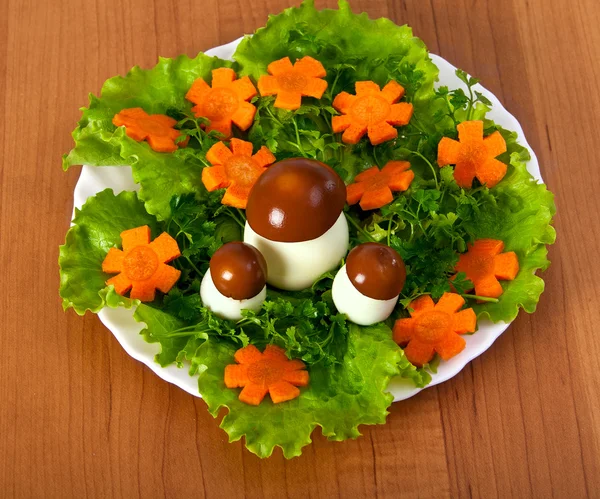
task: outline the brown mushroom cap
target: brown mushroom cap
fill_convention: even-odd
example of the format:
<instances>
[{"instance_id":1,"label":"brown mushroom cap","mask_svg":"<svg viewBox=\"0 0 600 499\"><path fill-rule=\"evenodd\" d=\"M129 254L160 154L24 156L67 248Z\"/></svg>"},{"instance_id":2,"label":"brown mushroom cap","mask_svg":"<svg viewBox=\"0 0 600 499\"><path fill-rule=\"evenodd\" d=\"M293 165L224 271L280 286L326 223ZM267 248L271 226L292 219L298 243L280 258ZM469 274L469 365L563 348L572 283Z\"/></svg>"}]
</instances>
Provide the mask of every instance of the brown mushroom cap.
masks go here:
<instances>
[{"instance_id":1,"label":"brown mushroom cap","mask_svg":"<svg viewBox=\"0 0 600 499\"><path fill-rule=\"evenodd\" d=\"M349 279L357 290L362 294L373 299L382 300L387 300L397 297L402 290L406 279L406 270L402 259L398 253L389 246L377 243L364 243L352 249L348 255L346 262L346 269Z\"/></svg>"},{"instance_id":2,"label":"brown mushroom cap","mask_svg":"<svg viewBox=\"0 0 600 499\"><path fill-rule=\"evenodd\" d=\"M346 187L343 181L335 171L328 166L318 161L304 158L295 158L281 161L271 166L259 178L250 193L246 210L248 223L255 232L270 241L293 242L312 240L322 235L332 227L342 212L346 199Z\"/></svg>"},{"instance_id":3,"label":"brown mushroom cap","mask_svg":"<svg viewBox=\"0 0 600 499\"><path fill-rule=\"evenodd\" d=\"M265 286L267 278L267 264L261 252L251 245L241 242L231 242L224 245L215 252L211 259L209 264L211 276L215 286L222 295L238 300L248 299L257 295Z\"/></svg>"}]
</instances>

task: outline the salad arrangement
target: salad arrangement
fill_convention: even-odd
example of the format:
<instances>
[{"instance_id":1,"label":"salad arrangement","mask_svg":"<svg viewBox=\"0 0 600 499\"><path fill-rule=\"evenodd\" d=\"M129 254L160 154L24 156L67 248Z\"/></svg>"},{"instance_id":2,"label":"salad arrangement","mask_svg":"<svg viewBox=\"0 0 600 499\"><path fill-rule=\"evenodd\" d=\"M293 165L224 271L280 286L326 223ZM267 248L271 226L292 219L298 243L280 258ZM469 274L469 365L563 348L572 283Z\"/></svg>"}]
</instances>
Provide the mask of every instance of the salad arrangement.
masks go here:
<instances>
[{"instance_id":1,"label":"salad arrangement","mask_svg":"<svg viewBox=\"0 0 600 499\"><path fill-rule=\"evenodd\" d=\"M405 26L353 14L344 0L337 10L316 10L312 1L287 10L240 43L231 62L204 55L161 60L152 70L132 69L127 76L111 78L91 100L73 134L76 146L63 159L63 167L130 165L140 192L101 191L76 212L59 257L63 306L82 314L108 307L133 307L146 341L160 343L159 364L187 366L212 414L228 409L221 424L232 442L244 437L247 449L264 458L279 445L287 458L299 455L317 426L332 440L356 438L361 424L384 423L392 397L386 390L391 377L402 376L420 387L427 385L437 365L464 350L464 334L476 334L478 319L511 322L521 309L533 313L545 284L535 273L548 267L546 245L555 242L553 195L527 172L528 151L518 143L518 136L486 118L492 104L473 88L478 81L460 70L456 73L469 89L433 88L438 72L422 42Z\"/></svg>"}]
</instances>

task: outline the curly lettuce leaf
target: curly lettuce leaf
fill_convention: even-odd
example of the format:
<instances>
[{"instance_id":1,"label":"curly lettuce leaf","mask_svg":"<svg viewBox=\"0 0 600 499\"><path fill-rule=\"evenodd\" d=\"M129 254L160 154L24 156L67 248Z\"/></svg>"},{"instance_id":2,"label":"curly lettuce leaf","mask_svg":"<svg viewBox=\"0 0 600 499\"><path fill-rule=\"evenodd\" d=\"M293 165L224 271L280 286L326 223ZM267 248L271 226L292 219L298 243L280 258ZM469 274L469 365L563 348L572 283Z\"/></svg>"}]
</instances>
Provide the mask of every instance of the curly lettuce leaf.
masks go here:
<instances>
[{"instance_id":1,"label":"curly lettuce leaf","mask_svg":"<svg viewBox=\"0 0 600 499\"><path fill-rule=\"evenodd\" d=\"M201 180L203 165L194 160L193 154L183 149L174 154L157 153L150 148L146 142L137 142L127 137L122 127L113 134L121 141L120 154L132 168L133 180L140 185L139 198L143 200L148 213L155 215L159 220L167 220L171 215L171 209L170 202L173 197L188 194L195 194L198 198L208 194Z\"/></svg>"},{"instance_id":2,"label":"curly lettuce leaf","mask_svg":"<svg viewBox=\"0 0 600 499\"><path fill-rule=\"evenodd\" d=\"M150 114L189 114L192 104L184 98L195 78L199 77L210 79L212 69L231 66L231 62L207 56L201 53L193 59L183 55L176 58L159 58L158 64L150 70L144 70L135 65L125 77L119 76L108 79L104 84L99 98L90 93L89 108L82 108L82 117L72 134L75 141L75 148L67 155L63 156L63 166L65 170L74 165L84 164L94 166L114 166L128 164L120 154L119 149L124 137L113 137L116 128L112 123L113 116L124 108L141 107Z\"/></svg>"},{"instance_id":3,"label":"curly lettuce leaf","mask_svg":"<svg viewBox=\"0 0 600 499\"><path fill-rule=\"evenodd\" d=\"M141 187L139 196L146 204L147 211L161 219L167 219L170 213L169 202L174 195L203 192L204 188L200 178L202 166L193 156L193 151L181 150L174 154L160 153L153 151L146 142L138 142L126 136L123 127L116 128L112 123L113 116L124 108L140 107L150 114L166 114L179 119L185 116L191 116L191 103L184 97L195 79L201 77L210 82L212 69L223 67L230 67L233 63L201 54L194 58L183 56L173 59L161 58L154 68L145 71L135 66L125 77L119 76L111 78L104 83L100 97L90 95L90 107L82 109L82 117L73 133L75 148L63 158L63 166L65 170L74 165L108 166L131 165L134 179Z\"/></svg>"},{"instance_id":4,"label":"curly lettuce leaf","mask_svg":"<svg viewBox=\"0 0 600 499\"><path fill-rule=\"evenodd\" d=\"M336 71L348 69L352 76L351 84L359 80L373 80L382 85L388 82L391 73L397 72L400 77L398 81L405 86L413 99L418 101L420 96L430 97L438 71L429 58L427 48L421 40L413 36L411 27L398 26L386 17L371 21L366 14L353 14L347 0L339 1L339 10L326 9L316 10L313 0L307 0L299 6L287 9L277 16L271 16L265 27L258 29L255 34L242 40L233 57L241 65L241 73L257 77L267 73L268 63L286 56L296 59L308 55L318 59L327 68ZM337 87L337 92L345 88Z\"/></svg>"},{"instance_id":5,"label":"curly lettuce leaf","mask_svg":"<svg viewBox=\"0 0 600 499\"><path fill-rule=\"evenodd\" d=\"M258 406L254 407L238 401L239 390L226 389L223 380L225 366L234 362L233 357L236 347L229 343L208 340L199 347L195 354L201 362L199 369L199 390L213 416L217 416L221 408L226 407L228 412L220 426L228 433L230 442L245 438L247 449L261 457L269 457L276 446L281 447L286 458L300 455L303 447L311 442L310 435L316 426L321 426L323 434L331 440L340 440L359 437L359 424L384 424L393 396L385 391L391 377L399 373L397 365L402 355L401 350L391 339L391 330L383 324L364 328L352 325L349 332L348 348L341 365L326 367L316 364L310 368L310 383L297 399L281 404L273 404L268 397Z\"/></svg>"},{"instance_id":6,"label":"curly lettuce leaf","mask_svg":"<svg viewBox=\"0 0 600 499\"><path fill-rule=\"evenodd\" d=\"M467 221L466 225L476 239L483 238L501 239L505 244L505 251L514 251L519 258L520 270L514 281L500 281L504 290L497 303L475 304L474 308L480 318L487 318L495 322L501 321L510 322L517 316L520 308L530 313L534 312L544 287L544 281L535 275L535 271L547 269L550 263L547 257L547 244L553 244L557 235L551 224L556 211L553 194L547 189L546 185L536 181L527 170L526 163L531 157L526 148L517 143L517 133L500 130L507 142L508 151L502 159L510 164L507 175L496 187L490 190L490 202L483 206L477 217Z\"/></svg>"},{"instance_id":7,"label":"curly lettuce leaf","mask_svg":"<svg viewBox=\"0 0 600 499\"><path fill-rule=\"evenodd\" d=\"M60 283L59 293L63 300L63 309L73 308L80 316L88 310L96 313L104 306L132 306L134 302L115 293L112 286L107 287L105 283L111 276L102 271L102 262L110 248L120 246L121 242L120 233L125 230L144 225L150 226L153 235L157 235L157 223L155 218L147 213L142 202L138 198L136 193L124 191L115 196L111 189L106 189L87 200L81 209L76 209L72 225L66 235L65 244L60 247L59 255Z\"/></svg>"},{"instance_id":8,"label":"curly lettuce leaf","mask_svg":"<svg viewBox=\"0 0 600 499\"><path fill-rule=\"evenodd\" d=\"M160 343L161 349L159 353L155 356L155 360L160 366L164 367L176 361L179 352L183 350L188 339L187 337L169 336L166 334L186 326L185 322L179 319L174 315L142 303L138 305L134 314L136 321L145 323L146 327L140 333L148 343ZM180 367L182 363L177 363Z\"/></svg>"}]
</instances>

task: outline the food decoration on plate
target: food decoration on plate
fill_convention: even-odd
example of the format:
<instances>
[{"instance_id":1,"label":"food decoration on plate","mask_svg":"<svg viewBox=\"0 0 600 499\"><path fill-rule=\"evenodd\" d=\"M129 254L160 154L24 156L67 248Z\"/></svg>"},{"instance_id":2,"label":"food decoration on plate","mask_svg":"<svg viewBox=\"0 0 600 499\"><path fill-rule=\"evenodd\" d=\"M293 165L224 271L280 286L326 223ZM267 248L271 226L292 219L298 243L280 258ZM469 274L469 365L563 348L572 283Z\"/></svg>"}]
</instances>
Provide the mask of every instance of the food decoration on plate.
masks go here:
<instances>
[{"instance_id":1,"label":"food decoration on plate","mask_svg":"<svg viewBox=\"0 0 600 499\"><path fill-rule=\"evenodd\" d=\"M287 458L299 455L317 426L332 441L360 436L359 425L384 423L393 398L386 388L393 377L404 378L418 387L427 386L438 364L458 357L480 321L511 322L521 310L534 312L545 283L535 272L548 268L547 246L555 240L553 195L527 171L528 152L514 132L502 128L487 117L492 104L477 88L477 80L457 70L463 88L434 87L439 72L423 43L405 26L353 14L344 0L337 10L316 10L311 0L269 19L267 25L241 41L231 61L203 55L161 60L153 70L132 69L126 76L108 79L99 97L93 96L73 134L75 147L63 160L63 167L130 165L138 192L100 191L77 210L60 252L60 295L65 309L72 308L80 315L107 307L133 307L146 341L161 344L156 363L186 367L198 380L198 389L213 416L227 408L221 424L232 442L244 438L247 449L265 458L279 445Z\"/></svg>"}]
</instances>

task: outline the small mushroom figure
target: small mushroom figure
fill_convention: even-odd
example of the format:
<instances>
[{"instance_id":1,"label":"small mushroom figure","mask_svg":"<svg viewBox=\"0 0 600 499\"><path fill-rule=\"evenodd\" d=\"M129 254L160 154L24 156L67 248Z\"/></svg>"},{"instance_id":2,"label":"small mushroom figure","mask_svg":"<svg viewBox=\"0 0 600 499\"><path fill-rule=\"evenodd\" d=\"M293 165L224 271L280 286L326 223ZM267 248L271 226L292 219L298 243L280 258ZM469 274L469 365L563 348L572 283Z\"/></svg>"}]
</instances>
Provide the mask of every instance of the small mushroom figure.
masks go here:
<instances>
[{"instance_id":1,"label":"small mushroom figure","mask_svg":"<svg viewBox=\"0 0 600 499\"><path fill-rule=\"evenodd\" d=\"M347 315L349 320L360 325L370 325L387 319L393 311L406 279L406 272L404 264L400 256L395 250L388 246L376 243L365 243L356 247L349 253L345 264L339 271L334 280L332 290L332 297L338 311Z\"/></svg>"},{"instance_id":2,"label":"small mushroom figure","mask_svg":"<svg viewBox=\"0 0 600 499\"><path fill-rule=\"evenodd\" d=\"M241 242L231 242L224 245L216 251L210 261L209 268L201 281L200 294L204 306L221 318L232 320L238 320L242 318L241 310L259 311L266 298L267 265L263 256L254 246Z\"/></svg>"},{"instance_id":3,"label":"small mushroom figure","mask_svg":"<svg viewBox=\"0 0 600 499\"><path fill-rule=\"evenodd\" d=\"M260 176L250 192L246 210L247 220L244 232L244 241L258 248L265 258L269 269L268 283L283 290L301 290L309 287L324 273L335 268L347 252L349 237L348 226L343 210L346 200L346 187L343 181L333 169L319 161L303 158L292 158L273 164Z\"/></svg>"}]
</instances>

